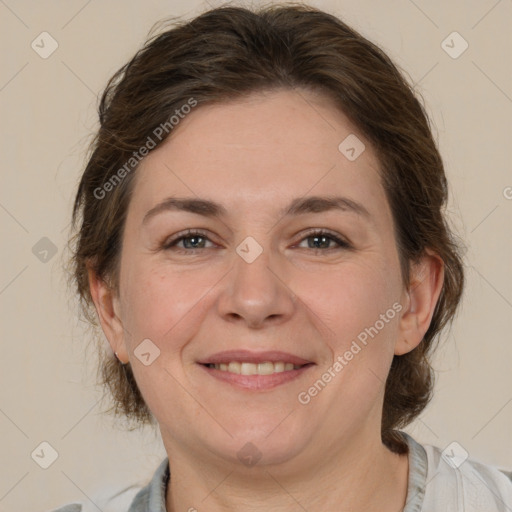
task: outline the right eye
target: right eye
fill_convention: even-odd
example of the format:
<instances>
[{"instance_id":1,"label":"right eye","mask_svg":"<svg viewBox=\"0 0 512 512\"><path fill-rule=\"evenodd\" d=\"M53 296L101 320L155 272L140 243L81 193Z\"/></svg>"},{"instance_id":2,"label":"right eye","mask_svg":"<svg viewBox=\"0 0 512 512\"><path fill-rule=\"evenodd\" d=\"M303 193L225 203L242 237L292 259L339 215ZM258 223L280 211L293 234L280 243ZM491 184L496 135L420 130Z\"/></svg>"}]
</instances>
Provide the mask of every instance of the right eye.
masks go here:
<instances>
[{"instance_id":1,"label":"right eye","mask_svg":"<svg viewBox=\"0 0 512 512\"><path fill-rule=\"evenodd\" d=\"M161 247L164 250L174 250L183 253L188 253L209 247L204 247L205 241L210 241L206 235L206 233L201 231L187 230L186 233L179 234L173 238L165 240ZM180 242L184 242L183 247L176 248Z\"/></svg>"}]
</instances>

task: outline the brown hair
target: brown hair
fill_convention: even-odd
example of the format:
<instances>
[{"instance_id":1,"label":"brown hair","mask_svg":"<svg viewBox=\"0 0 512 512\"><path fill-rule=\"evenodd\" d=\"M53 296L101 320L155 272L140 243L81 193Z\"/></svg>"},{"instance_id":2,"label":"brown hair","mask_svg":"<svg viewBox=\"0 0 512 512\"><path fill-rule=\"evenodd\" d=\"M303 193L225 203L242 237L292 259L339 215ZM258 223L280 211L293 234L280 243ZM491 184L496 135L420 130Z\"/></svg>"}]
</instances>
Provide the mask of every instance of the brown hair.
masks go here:
<instances>
[{"instance_id":1,"label":"brown hair","mask_svg":"<svg viewBox=\"0 0 512 512\"><path fill-rule=\"evenodd\" d=\"M432 135L427 114L412 88L386 54L378 47L334 16L303 4L269 6L256 11L229 6L208 11L188 22L174 20L171 28L151 37L129 62L114 74L103 93L99 107L100 128L91 145L91 154L79 185L74 204L72 226L76 233L73 239L72 276L87 320L97 325L88 283L87 264L115 290L119 290L118 270L123 230L137 163L133 155L144 145L155 128L167 122L170 116L193 98L200 105L232 101L254 92L282 89L319 91L328 96L349 118L373 145L381 163L382 182L392 211L404 285L409 286L409 266L429 248L443 259L445 266L443 287L428 330L419 346L407 354L394 357L386 384L382 422L382 439L386 446L399 454L408 450L397 429L410 423L430 401L433 385L433 374L429 359L437 335L454 316L463 291L464 273L459 248L444 216L447 197L447 184L442 161ZM142 397L129 364L123 365L107 350L100 357L101 383L107 386L114 400L114 412L143 424L155 421ZM98 199L99 192L116 172L119 178L105 199Z\"/></svg>"}]
</instances>

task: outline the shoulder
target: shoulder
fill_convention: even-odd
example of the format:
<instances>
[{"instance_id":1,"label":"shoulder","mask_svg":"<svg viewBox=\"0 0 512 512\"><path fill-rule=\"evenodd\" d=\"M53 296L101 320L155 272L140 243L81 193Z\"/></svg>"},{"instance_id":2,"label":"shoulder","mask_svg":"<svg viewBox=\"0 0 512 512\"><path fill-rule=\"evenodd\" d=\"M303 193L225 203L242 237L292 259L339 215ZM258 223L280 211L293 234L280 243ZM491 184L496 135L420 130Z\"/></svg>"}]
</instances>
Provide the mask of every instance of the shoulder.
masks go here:
<instances>
[{"instance_id":1,"label":"shoulder","mask_svg":"<svg viewBox=\"0 0 512 512\"><path fill-rule=\"evenodd\" d=\"M478 512L483 510L491 512L499 512L511 510L512 502L512 481L510 475L496 467L471 459L465 449L455 441L442 451L439 447L428 445L422 445L427 457L427 475L425 493L425 502L426 510L446 509L447 503L454 504L447 510L463 510L467 512Z\"/></svg>"},{"instance_id":2,"label":"shoulder","mask_svg":"<svg viewBox=\"0 0 512 512\"><path fill-rule=\"evenodd\" d=\"M80 503L71 503L58 508L51 511L52 512L83 512L82 504Z\"/></svg>"},{"instance_id":3,"label":"shoulder","mask_svg":"<svg viewBox=\"0 0 512 512\"><path fill-rule=\"evenodd\" d=\"M141 487L139 486L130 486L130 487L121 491L113 493L111 492L106 498L104 495L100 496L91 496L91 499L87 499L70 503L63 505L56 509L53 509L49 512L98 512L99 509L103 512L118 512L121 510L127 510L133 502L135 496L140 493Z\"/></svg>"},{"instance_id":4,"label":"shoulder","mask_svg":"<svg viewBox=\"0 0 512 512\"><path fill-rule=\"evenodd\" d=\"M95 497L91 500L66 504L49 512L98 512L99 509L103 512L118 512L122 510L130 512L165 512L165 492L169 475L169 469L168 458L166 457L157 468L149 482L144 487L134 485L114 494L109 493L108 497Z\"/></svg>"}]
</instances>

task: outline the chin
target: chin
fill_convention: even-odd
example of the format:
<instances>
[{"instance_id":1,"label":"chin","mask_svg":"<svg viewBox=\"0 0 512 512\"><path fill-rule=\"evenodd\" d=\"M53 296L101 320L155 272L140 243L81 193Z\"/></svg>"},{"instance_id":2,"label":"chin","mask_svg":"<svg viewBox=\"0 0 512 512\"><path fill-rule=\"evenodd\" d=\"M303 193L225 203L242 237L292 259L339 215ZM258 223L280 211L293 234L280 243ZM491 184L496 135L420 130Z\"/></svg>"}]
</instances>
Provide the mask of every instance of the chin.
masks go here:
<instances>
[{"instance_id":1,"label":"chin","mask_svg":"<svg viewBox=\"0 0 512 512\"><path fill-rule=\"evenodd\" d=\"M260 419L256 425L246 418L244 425L231 425L228 430L234 438L223 439L226 450L221 453L225 457L228 452L232 462L238 464L242 463L248 466L255 465L271 465L285 463L291 460L303 451L307 442L307 437L303 429L297 430L291 428L287 420L283 421L281 416L277 421L273 418L266 421L262 420L260 415Z\"/></svg>"}]
</instances>

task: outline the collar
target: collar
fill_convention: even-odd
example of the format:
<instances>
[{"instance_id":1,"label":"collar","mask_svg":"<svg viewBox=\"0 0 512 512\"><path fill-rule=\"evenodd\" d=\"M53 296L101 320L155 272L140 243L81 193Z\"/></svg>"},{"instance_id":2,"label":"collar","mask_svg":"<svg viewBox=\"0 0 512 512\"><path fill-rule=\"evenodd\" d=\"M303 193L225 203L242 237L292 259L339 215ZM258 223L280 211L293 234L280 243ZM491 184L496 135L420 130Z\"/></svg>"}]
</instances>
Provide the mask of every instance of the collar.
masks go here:
<instances>
[{"instance_id":1,"label":"collar","mask_svg":"<svg viewBox=\"0 0 512 512\"><path fill-rule=\"evenodd\" d=\"M406 502L403 512L421 512L425 493L427 470L427 455L424 448L405 432L401 432L407 442L409 449L409 455L408 486ZM166 512L165 501L166 495L166 491L170 476L169 461L167 457L161 462L148 485L139 491L135 497L128 511L129 512Z\"/></svg>"}]
</instances>

